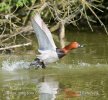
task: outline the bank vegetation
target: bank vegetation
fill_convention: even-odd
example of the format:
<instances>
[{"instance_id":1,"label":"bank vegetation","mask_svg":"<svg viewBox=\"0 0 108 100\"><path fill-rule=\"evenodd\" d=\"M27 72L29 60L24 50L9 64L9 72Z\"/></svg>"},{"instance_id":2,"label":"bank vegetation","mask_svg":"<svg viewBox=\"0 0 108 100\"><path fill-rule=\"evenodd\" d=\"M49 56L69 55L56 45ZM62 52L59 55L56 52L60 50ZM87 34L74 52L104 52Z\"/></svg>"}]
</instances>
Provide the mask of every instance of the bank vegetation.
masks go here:
<instances>
[{"instance_id":1,"label":"bank vegetation","mask_svg":"<svg viewBox=\"0 0 108 100\"><path fill-rule=\"evenodd\" d=\"M28 37L32 35L33 31L32 25L31 24L31 20L30 20L35 13L39 12L47 25L48 23L48 26L52 32L57 31L55 30L60 30L59 37L61 47L64 47L65 43L64 41L65 37L66 33L65 35L66 26L70 25L71 24L79 29L79 24L82 20L86 21L84 23L88 24L88 25L93 32L92 23L99 24L105 31L108 35L107 29L103 22L101 20L101 16L100 16L96 13L102 14L105 9L108 9L102 4L106 1L104 0L1 0L0 3L0 48L1 46L0 50L3 50L10 49L18 47L31 45L32 43L31 39Z\"/></svg>"}]
</instances>

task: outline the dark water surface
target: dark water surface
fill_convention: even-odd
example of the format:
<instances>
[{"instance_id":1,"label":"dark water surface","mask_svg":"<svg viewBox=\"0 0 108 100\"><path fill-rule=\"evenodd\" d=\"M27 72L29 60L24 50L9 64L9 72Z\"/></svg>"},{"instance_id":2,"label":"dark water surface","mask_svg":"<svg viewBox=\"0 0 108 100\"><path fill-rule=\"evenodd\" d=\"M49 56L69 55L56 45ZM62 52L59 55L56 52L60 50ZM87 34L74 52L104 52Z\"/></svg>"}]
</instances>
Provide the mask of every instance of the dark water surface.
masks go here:
<instances>
[{"instance_id":1,"label":"dark water surface","mask_svg":"<svg viewBox=\"0 0 108 100\"><path fill-rule=\"evenodd\" d=\"M51 64L47 66L48 67L44 70L40 69L36 70L32 68L33 69L28 69L29 67L29 62L33 60L35 58L35 54L13 55L0 55L1 68L0 69L0 100L108 100L108 38L105 34L101 34L89 33L87 34L82 32L80 33L72 33L74 34L66 33L68 34L67 38L68 42L72 40L73 41L77 41L80 43L85 45L85 47L74 50L71 52L61 60L56 63Z\"/></svg>"}]
</instances>

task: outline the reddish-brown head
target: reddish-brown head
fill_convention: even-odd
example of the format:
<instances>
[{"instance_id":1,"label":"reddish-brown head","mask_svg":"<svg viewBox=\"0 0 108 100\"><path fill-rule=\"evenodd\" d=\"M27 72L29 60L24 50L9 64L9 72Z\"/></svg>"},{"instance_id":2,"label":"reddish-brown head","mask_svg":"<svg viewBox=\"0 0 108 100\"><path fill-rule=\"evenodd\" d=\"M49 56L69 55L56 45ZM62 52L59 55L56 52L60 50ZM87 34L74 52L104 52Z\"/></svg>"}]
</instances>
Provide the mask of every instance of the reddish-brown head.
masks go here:
<instances>
[{"instance_id":1,"label":"reddish-brown head","mask_svg":"<svg viewBox=\"0 0 108 100\"><path fill-rule=\"evenodd\" d=\"M75 49L81 46L80 45L78 42L71 42L71 43L63 48L63 50L65 53L69 52L71 49Z\"/></svg>"},{"instance_id":2,"label":"reddish-brown head","mask_svg":"<svg viewBox=\"0 0 108 100\"><path fill-rule=\"evenodd\" d=\"M78 48L80 46L78 42L72 42L69 44L69 48L74 49Z\"/></svg>"}]
</instances>

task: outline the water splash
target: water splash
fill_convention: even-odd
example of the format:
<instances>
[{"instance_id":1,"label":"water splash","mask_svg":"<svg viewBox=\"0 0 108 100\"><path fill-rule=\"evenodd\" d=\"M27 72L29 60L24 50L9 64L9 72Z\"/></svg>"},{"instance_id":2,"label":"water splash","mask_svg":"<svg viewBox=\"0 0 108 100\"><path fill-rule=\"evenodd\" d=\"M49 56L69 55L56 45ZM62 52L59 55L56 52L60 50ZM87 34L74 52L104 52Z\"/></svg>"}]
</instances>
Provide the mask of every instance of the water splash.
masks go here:
<instances>
[{"instance_id":1,"label":"water splash","mask_svg":"<svg viewBox=\"0 0 108 100\"><path fill-rule=\"evenodd\" d=\"M20 69L24 69L24 68L28 69L30 64L30 62L24 61L23 60L17 61L5 60L7 61L3 61L2 64L2 70L7 71L12 71Z\"/></svg>"}]
</instances>

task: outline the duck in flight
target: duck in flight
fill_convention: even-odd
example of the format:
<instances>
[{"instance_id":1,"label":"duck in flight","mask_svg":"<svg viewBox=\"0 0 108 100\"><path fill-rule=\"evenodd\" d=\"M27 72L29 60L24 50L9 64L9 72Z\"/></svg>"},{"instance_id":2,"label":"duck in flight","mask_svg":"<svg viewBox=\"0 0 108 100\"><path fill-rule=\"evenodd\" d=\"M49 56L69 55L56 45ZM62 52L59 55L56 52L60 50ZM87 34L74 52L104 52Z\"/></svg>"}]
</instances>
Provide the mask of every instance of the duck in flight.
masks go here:
<instances>
[{"instance_id":1,"label":"duck in flight","mask_svg":"<svg viewBox=\"0 0 108 100\"><path fill-rule=\"evenodd\" d=\"M53 38L50 31L47 26L43 21L40 15L40 14L37 13L32 19L33 20L31 20L34 31L38 41L39 48L38 50L40 54L36 57L36 59L29 65L31 66L35 66L35 68L40 68L38 67L45 68L47 64L54 62L55 62L67 54L70 50L75 49L80 47L80 44L76 42L72 42L68 45L63 48L57 48L53 40Z\"/></svg>"}]
</instances>

